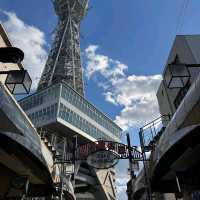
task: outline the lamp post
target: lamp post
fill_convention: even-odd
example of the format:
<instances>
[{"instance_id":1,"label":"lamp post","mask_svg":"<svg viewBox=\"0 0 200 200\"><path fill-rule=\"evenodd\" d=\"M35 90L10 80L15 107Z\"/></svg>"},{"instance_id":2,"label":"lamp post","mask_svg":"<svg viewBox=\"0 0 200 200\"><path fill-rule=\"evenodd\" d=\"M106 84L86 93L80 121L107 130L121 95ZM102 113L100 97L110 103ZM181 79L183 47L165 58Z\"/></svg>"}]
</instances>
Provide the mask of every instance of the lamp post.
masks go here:
<instances>
[{"instance_id":1,"label":"lamp post","mask_svg":"<svg viewBox=\"0 0 200 200\"><path fill-rule=\"evenodd\" d=\"M129 161L130 175L131 178L130 183L130 188L131 186L129 193L132 194L133 186L133 181L136 177L135 172L134 174L133 164L133 160L132 149L130 140L130 136L129 133L126 133L127 141L128 149Z\"/></svg>"},{"instance_id":2,"label":"lamp post","mask_svg":"<svg viewBox=\"0 0 200 200\"><path fill-rule=\"evenodd\" d=\"M133 162L132 149L130 139L130 137L129 133L126 133L127 139L128 150L129 156L129 164L131 176L131 179L135 179L136 177L136 176L133 169Z\"/></svg>"},{"instance_id":3,"label":"lamp post","mask_svg":"<svg viewBox=\"0 0 200 200\"><path fill-rule=\"evenodd\" d=\"M146 187L147 197L148 200L152 200L151 187L150 179L149 178L148 170L146 164L147 159L146 156L144 137L143 130L144 129L140 128L139 135L141 148L142 154L142 158L144 170L145 180Z\"/></svg>"},{"instance_id":4,"label":"lamp post","mask_svg":"<svg viewBox=\"0 0 200 200\"><path fill-rule=\"evenodd\" d=\"M13 94L29 94L32 82L32 81L28 72L22 68L20 70L16 70L0 71L0 75L3 74L7 75L5 82L5 84L9 91ZM24 55L23 51L18 48L14 47L2 47L4 48L0 48L0 62L5 63L13 63L20 64L23 59L24 59Z\"/></svg>"}]
</instances>

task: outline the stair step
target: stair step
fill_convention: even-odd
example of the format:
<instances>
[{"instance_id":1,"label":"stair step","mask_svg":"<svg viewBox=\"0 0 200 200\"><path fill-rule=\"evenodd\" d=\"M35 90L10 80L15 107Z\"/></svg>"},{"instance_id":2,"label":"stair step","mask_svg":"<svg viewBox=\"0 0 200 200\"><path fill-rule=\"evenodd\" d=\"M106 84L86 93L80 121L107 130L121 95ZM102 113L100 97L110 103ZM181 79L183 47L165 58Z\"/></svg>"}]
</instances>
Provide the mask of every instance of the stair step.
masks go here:
<instances>
[{"instance_id":1,"label":"stair step","mask_svg":"<svg viewBox=\"0 0 200 200\"><path fill-rule=\"evenodd\" d=\"M49 142L48 141L47 145L49 148L52 147L51 143Z\"/></svg>"},{"instance_id":2,"label":"stair step","mask_svg":"<svg viewBox=\"0 0 200 200\"><path fill-rule=\"evenodd\" d=\"M43 140L45 144L49 142L46 137L45 139L44 137L44 140Z\"/></svg>"},{"instance_id":3,"label":"stair step","mask_svg":"<svg viewBox=\"0 0 200 200\"><path fill-rule=\"evenodd\" d=\"M43 140L47 138L43 135L41 135L41 139Z\"/></svg>"},{"instance_id":4,"label":"stair step","mask_svg":"<svg viewBox=\"0 0 200 200\"><path fill-rule=\"evenodd\" d=\"M56 149L52 146L51 151L54 153L56 153Z\"/></svg>"}]
</instances>

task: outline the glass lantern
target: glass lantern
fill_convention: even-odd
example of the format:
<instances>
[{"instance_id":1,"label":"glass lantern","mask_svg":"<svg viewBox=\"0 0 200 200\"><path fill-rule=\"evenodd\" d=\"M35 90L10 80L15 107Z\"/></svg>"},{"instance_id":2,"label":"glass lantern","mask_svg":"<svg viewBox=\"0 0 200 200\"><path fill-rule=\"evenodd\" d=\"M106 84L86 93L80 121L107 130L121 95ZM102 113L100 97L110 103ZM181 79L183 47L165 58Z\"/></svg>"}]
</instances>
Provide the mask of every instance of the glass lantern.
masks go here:
<instances>
[{"instance_id":1,"label":"glass lantern","mask_svg":"<svg viewBox=\"0 0 200 200\"><path fill-rule=\"evenodd\" d=\"M16 95L23 94L28 94L30 91L31 86L32 82L32 81L28 72L26 71L28 70L12 70L10 71L9 71L6 79L5 84L11 93Z\"/></svg>"}]
</instances>

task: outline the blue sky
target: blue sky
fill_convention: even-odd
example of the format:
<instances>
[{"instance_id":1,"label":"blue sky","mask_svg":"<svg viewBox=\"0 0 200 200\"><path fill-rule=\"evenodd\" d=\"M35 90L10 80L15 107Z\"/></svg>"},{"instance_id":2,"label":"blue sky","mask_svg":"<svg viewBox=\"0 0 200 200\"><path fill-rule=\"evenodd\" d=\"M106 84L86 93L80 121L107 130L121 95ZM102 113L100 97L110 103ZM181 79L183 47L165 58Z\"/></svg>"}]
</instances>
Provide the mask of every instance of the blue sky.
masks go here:
<instances>
[{"instance_id":1,"label":"blue sky","mask_svg":"<svg viewBox=\"0 0 200 200\"><path fill-rule=\"evenodd\" d=\"M130 131L134 145L138 143L133 135L141 125L158 115L158 110L155 93L160 82L162 70L165 64L171 46L176 34L200 34L199 8L200 4L199 0L156 0L152 1L146 0L91 0L89 7L89 11L81 26L81 47L83 67L85 68L86 96L91 102L114 119L120 125ZM0 21L4 22L7 31L16 45L21 45L26 55L26 59L24 64L34 75L33 79L36 83L43 67L52 41L52 33L57 23L57 19L50 0L2 0L0 3ZM123 195L118 199L126 199ZM97 64L94 69L93 63ZM186 5L186 9L182 9Z\"/></svg>"}]
</instances>

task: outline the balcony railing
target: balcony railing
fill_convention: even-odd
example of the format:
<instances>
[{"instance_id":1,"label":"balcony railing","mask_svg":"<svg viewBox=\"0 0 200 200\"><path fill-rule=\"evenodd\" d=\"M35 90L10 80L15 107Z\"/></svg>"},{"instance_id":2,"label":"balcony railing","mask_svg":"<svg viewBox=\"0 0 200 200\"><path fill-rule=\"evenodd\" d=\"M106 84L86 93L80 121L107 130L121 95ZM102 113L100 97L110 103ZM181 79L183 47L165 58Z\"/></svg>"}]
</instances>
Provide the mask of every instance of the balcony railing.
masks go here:
<instances>
[{"instance_id":1,"label":"balcony railing","mask_svg":"<svg viewBox=\"0 0 200 200\"><path fill-rule=\"evenodd\" d=\"M148 123L142 127L141 126L139 134L142 151L143 152L148 152L152 150L156 143L157 142L164 131L165 129L165 125L169 122L170 118L170 115L163 115L153 120L152 122Z\"/></svg>"}]
</instances>

